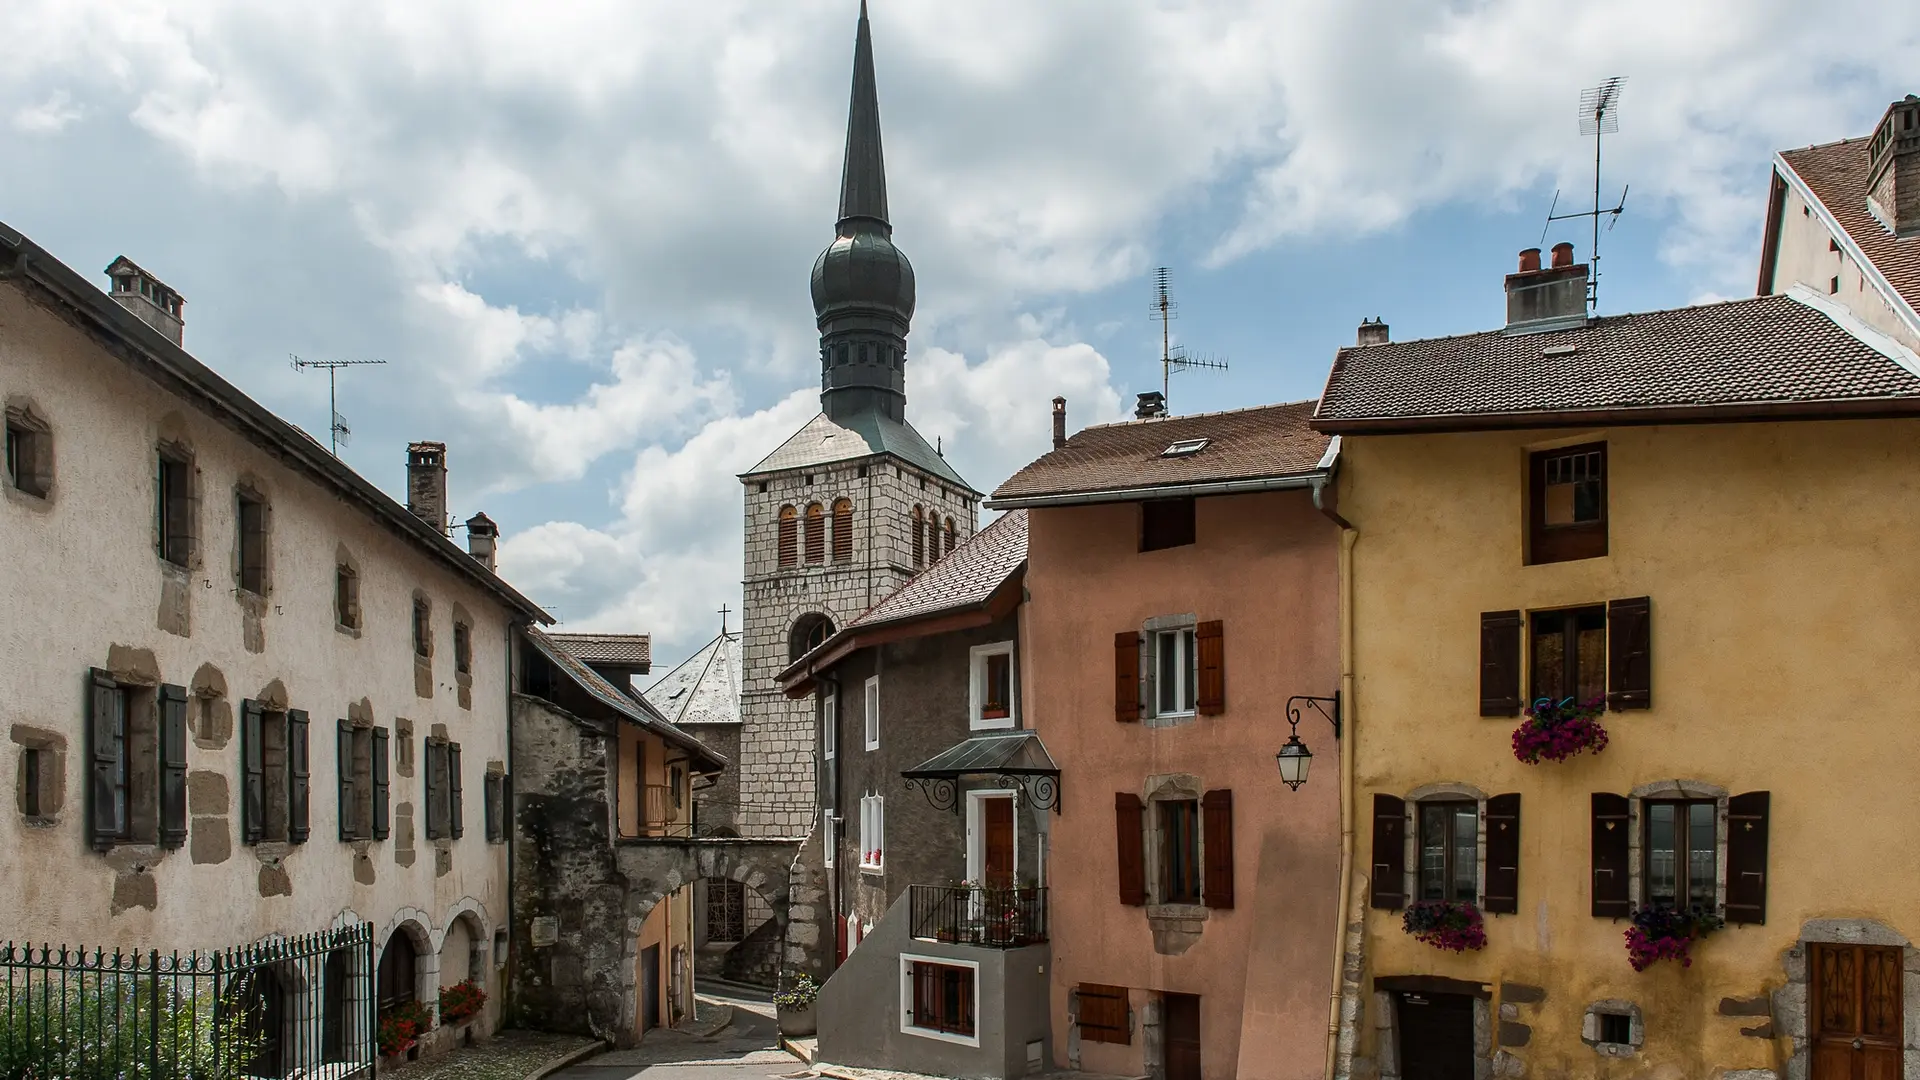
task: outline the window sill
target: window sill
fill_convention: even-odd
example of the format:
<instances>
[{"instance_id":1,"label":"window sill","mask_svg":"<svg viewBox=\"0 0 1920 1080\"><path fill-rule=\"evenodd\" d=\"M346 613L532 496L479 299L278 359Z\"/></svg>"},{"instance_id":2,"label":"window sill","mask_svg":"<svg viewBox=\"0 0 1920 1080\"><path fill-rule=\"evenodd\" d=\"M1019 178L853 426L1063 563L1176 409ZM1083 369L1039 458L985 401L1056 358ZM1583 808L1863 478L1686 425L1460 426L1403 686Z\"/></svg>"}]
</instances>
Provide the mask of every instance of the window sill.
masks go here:
<instances>
[{"instance_id":1,"label":"window sill","mask_svg":"<svg viewBox=\"0 0 1920 1080\"><path fill-rule=\"evenodd\" d=\"M858 867L861 873L879 876L884 874L884 865L863 864Z\"/></svg>"},{"instance_id":2,"label":"window sill","mask_svg":"<svg viewBox=\"0 0 1920 1080\"><path fill-rule=\"evenodd\" d=\"M874 752L880 750L880 744L877 742L865 744L864 752Z\"/></svg>"},{"instance_id":3,"label":"window sill","mask_svg":"<svg viewBox=\"0 0 1920 1080\"><path fill-rule=\"evenodd\" d=\"M1170 728L1184 726L1193 722L1197 719L1199 714L1193 711L1144 715L1141 722L1145 726L1151 728Z\"/></svg>"},{"instance_id":4,"label":"window sill","mask_svg":"<svg viewBox=\"0 0 1920 1080\"><path fill-rule=\"evenodd\" d=\"M362 632L360 628L342 623L336 623L335 628L337 633L350 637L357 640L362 636Z\"/></svg>"},{"instance_id":5,"label":"window sill","mask_svg":"<svg viewBox=\"0 0 1920 1080\"><path fill-rule=\"evenodd\" d=\"M981 1044L977 1035L967 1036L911 1025L903 1025L901 1030L904 1034L976 1048Z\"/></svg>"},{"instance_id":6,"label":"window sill","mask_svg":"<svg viewBox=\"0 0 1920 1080\"><path fill-rule=\"evenodd\" d=\"M1003 717L975 717L970 720L970 730L978 731L987 730L1000 730L1011 729L1015 727L1015 718L1010 715Z\"/></svg>"},{"instance_id":7,"label":"window sill","mask_svg":"<svg viewBox=\"0 0 1920 1080\"><path fill-rule=\"evenodd\" d=\"M1210 909L1199 903L1164 903L1147 905L1146 912L1149 919L1172 920L1206 920L1209 916Z\"/></svg>"}]
</instances>

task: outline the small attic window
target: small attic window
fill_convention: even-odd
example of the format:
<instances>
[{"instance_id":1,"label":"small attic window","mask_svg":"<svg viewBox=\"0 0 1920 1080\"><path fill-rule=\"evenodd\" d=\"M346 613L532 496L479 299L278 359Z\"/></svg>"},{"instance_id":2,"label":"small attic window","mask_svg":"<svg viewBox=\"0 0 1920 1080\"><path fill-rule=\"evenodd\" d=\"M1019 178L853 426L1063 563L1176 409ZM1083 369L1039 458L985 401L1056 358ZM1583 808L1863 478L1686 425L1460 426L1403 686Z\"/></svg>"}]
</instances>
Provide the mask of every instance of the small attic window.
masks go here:
<instances>
[{"instance_id":1,"label":"small attic window","mask_svg":"<svg viewBox=\"0 0 1920 1080\"><path fill-rule=\"evenodd\" d=\"M1169 445L1160 456L1165 457L1180 457L1193 455L1207 446L1210 440L1206 438L1199 438L1177 441Z\"/></svg>"},{"instance_id":2,"label":"small attic window","mask_svg":"<svg viewBox=\"0 0 1920 1080\"><path fill-rule=\"evenodd\" d=\"M1576 354L1579 350L1579 345L1563 345L1548 346L1542 349L1542 356L1547 357L1555 357Z\"/></svg>"}]
</instances>

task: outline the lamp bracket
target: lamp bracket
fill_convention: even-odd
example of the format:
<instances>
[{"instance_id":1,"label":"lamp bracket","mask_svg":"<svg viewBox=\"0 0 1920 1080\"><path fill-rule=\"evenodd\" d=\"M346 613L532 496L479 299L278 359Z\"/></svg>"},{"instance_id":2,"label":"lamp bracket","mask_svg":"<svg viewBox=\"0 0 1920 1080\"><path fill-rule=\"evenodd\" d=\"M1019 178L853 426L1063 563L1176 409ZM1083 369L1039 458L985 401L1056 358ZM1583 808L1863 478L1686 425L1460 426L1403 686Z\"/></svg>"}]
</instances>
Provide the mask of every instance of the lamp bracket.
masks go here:
<instances>
[{"instance_id":1,"label":"lamp bracket","mask_svg":"<svg viewBox=\"0 0 1920 1080\"><path fill-rule=\"evenodd\" d=\"M1337 740L1342 735L1341 699L1338 690L1330 697L1320 697L1301 695L1295 695L1287 700L1285 708L1291 728L1297 735L1297 726L1301 718L1303 706L1317 713L1330 722Z\"/></svg>"}]
</instances>

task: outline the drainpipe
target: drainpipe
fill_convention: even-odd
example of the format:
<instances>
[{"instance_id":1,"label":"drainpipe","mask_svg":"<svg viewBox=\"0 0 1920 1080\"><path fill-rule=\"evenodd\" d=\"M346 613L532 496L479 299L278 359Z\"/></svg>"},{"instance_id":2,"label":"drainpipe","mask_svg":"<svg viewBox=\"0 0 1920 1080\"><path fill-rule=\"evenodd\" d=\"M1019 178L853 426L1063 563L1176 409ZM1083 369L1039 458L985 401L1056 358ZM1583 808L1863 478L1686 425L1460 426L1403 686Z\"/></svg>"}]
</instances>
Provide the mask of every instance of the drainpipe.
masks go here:
<instances>
[{"instance_id":1,"label":"drainpipe","mask_svg":"<svg viewBox=\"0 0 1920 1080\"><path fill-rule=\"evenodd\" d=\"M831 685L836 699L835 726L836 753L831 763L832 783L832 804L828 809L836 823L840 820L839 807L841 793L840 776L841 755L838 751L839 704L841 687L840 680L834 675L815 674L815 682ZM829 906L836 921L832 928L836 935L832 950L835 971L840 963L839 946L839 920L842 891L841 867L836 843L834 864L827 878ZM837 841L836 830L829 830L829 834L823 837L823 844Z\"/></svg>"},{"instance_id":2,"label":"drainpipe","mask_svg":"<svg viewBox=\"0 0 1920 1080\"><path fill-rule=\"evenodd\" d=\"M1340 789L1341 853L1339 894L1332 961L1332 975L1324 1075L1327 1080L1335 1080L1343 992L1348 912L1352 892L1355 839L1354 816L1357 730L1354 700L1353 651L1353 549L1359 535L1355 526L1338 514L1324 494L1332 474L1318 478L1311 487L1313 505L1341 528L1338 574L1340 642L1340 692L1344 745L1340 747Z\"/></svg>"},{"instance_id":3,"label":"drainpipe","mask_svg":"<svg viewBox=\"0 0 1920 1080\"><path fill-rule=\"evenodd\" d=\"M514 747L513 698L515 677L514 660L516 639L523 624L509 621L505 648L505 693L507 746L505 756L507 778L505 794L507 805L502 808L506 845L506 893L505 916L508 935L506 974L502 981L502 1007L500 1011L503 1027L512 1003L515 917L515 898L514 853L516 846L516 824L513 805L514 795Z\"/></svg>"}]
</instances>

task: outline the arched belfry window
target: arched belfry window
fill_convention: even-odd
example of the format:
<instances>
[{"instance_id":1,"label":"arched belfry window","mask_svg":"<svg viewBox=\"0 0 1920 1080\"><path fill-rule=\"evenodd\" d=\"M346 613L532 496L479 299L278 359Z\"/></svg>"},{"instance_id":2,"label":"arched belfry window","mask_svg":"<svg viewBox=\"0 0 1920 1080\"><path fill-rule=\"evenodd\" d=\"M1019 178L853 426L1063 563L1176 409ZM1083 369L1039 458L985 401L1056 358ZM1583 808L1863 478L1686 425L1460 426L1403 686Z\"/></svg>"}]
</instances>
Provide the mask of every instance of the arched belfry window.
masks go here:
<instances>
[{"instance_id":1,"label":"arched belfry window","mask_svg":"<svg viewBox=\"0 0 1920 1080\"><path fill-rule=\"evenodd\" d=\"M808 505L805 512L805 558L808 563L822 563L825 559L826 542L824 510L820 503L815 502Z\"/></svg>"},{"instance_id":2,"label":"arched belfry window","mask_svg":"<svg viewBox=\"0 0 1920 1080\"><path fill-rule=\"evenodd\" d=\"M781 506L778 517L778 565L783 568L793 566L797 563L798 549L797 529L798 525L796 510L792 505Z\"/></svg>"},{"instance_id":3,"label":"arched belfry window","mask_svg":"<svg viewBox=\"0 0 1920 1080\"><path fill-rule=\"evenodd\" d=\"M790 633L789 661L797 660L832 636L834 628L830 619L821 613L808 613L800 617L795 623Z\"/></svg>"},{"instance_id":4,"label":"arched belfry window","mask_svg":"<svg viewBox=\"0 0 1920 1080\"><path fill-rule=\"evenodd\" d=\"M851 500L841 497L832 504L832 558L835 563L850 563L853 558L853 521Z\"/></svg>"},{"instance_id":5,"label":"arched belfry window","mask_svg":"<svg viewBox=\"0 0 1920 1080\"><path fill-rule=\"evenodd\" d=\"M912 510L912 563L916 568L925 565L926 545L925 513L921 506L915 505Z\"/></svg>"},{"instance_id":6,"label":"arched belfry window","mask_svg":"<svg viewBox=\"0 0 1920 1080\"><path fill-rule=\"evenodd\" d=\"M945 523L946 541L946 550L950 554L956 546L957 534L956 525L954 519L948 516Z\"/></svg>"}]
</instances>

